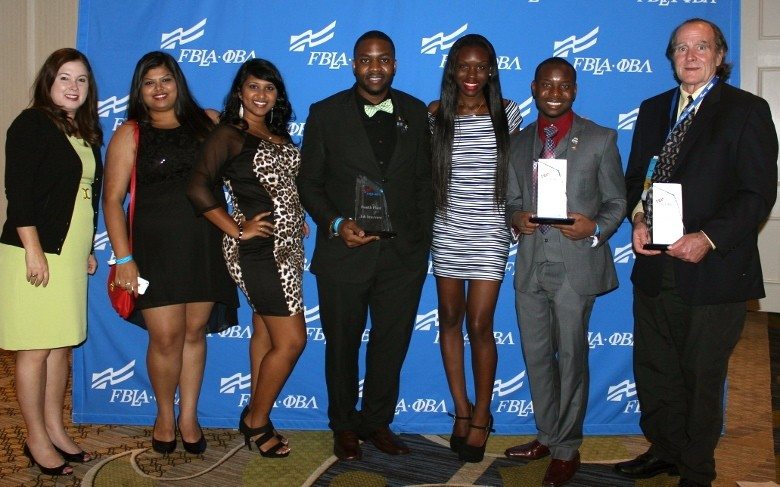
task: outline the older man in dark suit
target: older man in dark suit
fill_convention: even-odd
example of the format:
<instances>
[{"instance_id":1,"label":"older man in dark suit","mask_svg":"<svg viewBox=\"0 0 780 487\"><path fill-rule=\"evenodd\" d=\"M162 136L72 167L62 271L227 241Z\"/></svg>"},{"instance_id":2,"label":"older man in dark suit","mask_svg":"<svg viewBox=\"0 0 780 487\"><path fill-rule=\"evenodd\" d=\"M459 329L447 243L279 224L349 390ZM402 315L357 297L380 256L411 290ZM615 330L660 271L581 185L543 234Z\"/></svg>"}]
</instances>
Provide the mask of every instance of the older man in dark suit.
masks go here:
<instances>
[{"instance_id":1,"label":"older man in dark suit","mask_svg":"<svg viewBox=\"0 0 780 487\"><path fill-rule=\"evenodd\" d=\"M361 36L355 44L353 66L356 84L311 106L305 129L298 186L303 205L318 225L317 238L311 269L317 278L321 322L326 339L326 379L328 391L330 428L334 431L334 453L340 460L359 460L361 456L358 437L371 441L382 452L393 455L409 453L409 449L389 428L398 398L400 373L410 340L426 272L433 214L427 110L421 101L391 87L396 68L395 49L391 39L380 31L370 31ZM356 220L356 179L363 176L382 187L394 239L370 235ZM361 410L357 411L358 393L358 355L369 311L372 323L367 351Z\"/></svg>"},{"instance_id":2,"label":"older man in dark suit","mask_svg":"<svg viewBox=\"0 0 780 487\"><path fill-rule=\"evenodd\" d=\"M642 102L638 116L626 176L629 208L633 208L633 244L637 259L633 269L635 334L634 369L641 410L640 426L652 446L636 459L615 465L617 471L631 478L647 478L662 473L680 474L680 486L709 486L716 475L714 453L723 424L723 391L729 358L743 327L746 311L745 301L765 296L756 236L776 199L778 140L767 102L763 99L726 84L730 67L725 61L728 47L720 28L707 20L689 19L673 30L666 52L680 86ZM682 215L685 234L664 251L645 249L650 240L647 213L652 209L642 203L654 182L680 183L682 190Z\"/></svg>"}]
</instances>

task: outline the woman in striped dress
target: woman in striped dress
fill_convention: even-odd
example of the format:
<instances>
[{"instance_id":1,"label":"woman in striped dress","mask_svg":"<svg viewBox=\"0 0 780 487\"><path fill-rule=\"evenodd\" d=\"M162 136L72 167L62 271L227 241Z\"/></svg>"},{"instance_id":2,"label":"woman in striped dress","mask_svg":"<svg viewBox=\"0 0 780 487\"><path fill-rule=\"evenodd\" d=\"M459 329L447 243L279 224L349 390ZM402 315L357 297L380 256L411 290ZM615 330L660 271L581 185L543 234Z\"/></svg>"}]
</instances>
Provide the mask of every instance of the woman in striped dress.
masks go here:
<instances>
[{"instance_id":1,"label":"woman in striped dress","mask_svg":"<svg viewBox=\"0 0 780 487\"><path fill-rule=\"evenodd\" d=\"M448 382L455 406L455 422L449 445L463 461L478 462L482 460L488 435L492 427L490 405L497 361L497 353L493 335L493 317L508 255L510 236L504 217L505 192L510 132L517 131L522 120L517 103L502 98L495 50L487 39L477 34L469 34L455 41L444 68L440 100L432 102L428 108L431 114L434 186L437 210L435 218L432 252L437 288L441 351ZM471 404L466 388L464 365L464 342L462 332L464 316L470 341L476 400Z\"/></svg>"}]
</instances>

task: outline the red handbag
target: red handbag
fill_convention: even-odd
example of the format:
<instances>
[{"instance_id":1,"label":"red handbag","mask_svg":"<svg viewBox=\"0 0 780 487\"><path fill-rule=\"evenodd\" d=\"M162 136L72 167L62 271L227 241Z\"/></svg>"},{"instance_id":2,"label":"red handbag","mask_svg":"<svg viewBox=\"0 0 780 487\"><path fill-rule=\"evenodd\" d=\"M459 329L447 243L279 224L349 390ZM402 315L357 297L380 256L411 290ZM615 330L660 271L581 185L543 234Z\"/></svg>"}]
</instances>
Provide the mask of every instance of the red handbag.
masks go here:
<instances>
[{"instance_id":1,"label":"red handbag","mask_svg":"<svg viewBox=\"0 0 780 487\"><path fill-rule=\"evenodd\" d=\"M116 265L112 265L109 271L107 285L109 299L113 307L122 319L128 319L135 309L136 296L130 292L123 288L115 285L116 273ZM130 185L130 195L128 224L129 240L129 247L130 253L132 253L133 241L133 225L136 189L136 167L138 150L139 134L139 128L137 123L135 123L134 132L134 138L136 145L136 161L134 162Z\"/></svg>"}]
</instances>

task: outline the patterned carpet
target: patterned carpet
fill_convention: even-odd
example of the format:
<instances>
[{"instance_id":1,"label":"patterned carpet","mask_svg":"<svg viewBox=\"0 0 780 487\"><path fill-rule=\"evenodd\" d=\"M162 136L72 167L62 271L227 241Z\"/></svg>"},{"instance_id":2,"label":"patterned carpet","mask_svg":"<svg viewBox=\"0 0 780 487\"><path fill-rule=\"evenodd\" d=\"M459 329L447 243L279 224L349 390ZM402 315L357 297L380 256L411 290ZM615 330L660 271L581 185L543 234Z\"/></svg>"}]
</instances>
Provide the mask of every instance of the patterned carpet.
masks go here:
<instances>
[{"instance_id":1,"label":"patterned carpet","mask_svg":"<svg viewBox=\"0 0 780 487\"><path fill-rule=\"evenodd\" d=\"M317 486L354 487L432 485L539 486L549 459L526 463L507 460L502 454L506 447L531 440L527 437L493 435L489 441L487 458L480 464L462 464L449 449L445 438L434 436L403 435L413 453L399 458L380 454L371 444L363 444L364 458L359 462L337 462L331 451L330 432L285 431L294 450L288 459L266 459L244 448L242 437L234 430L206 429L209 448L203 456L185 454L180 446L173 455L164 457L150 450L151 427L91 425L69 425L71 433L83 447L97 455L97 459L85 465L74 465L74 476L57 478L40 474L21 454L25 433L13 389L13 354L0 351L0 486L145 486ZM780 408L780 323L780 317L753 313L730 366L729 424L716 454L719 476L714 486L735 486L737 481L768 482L776 480L772 442L769 382L769 350L773 350L771 378L775 409ZM662 476L634 483L612 475L611 464L643 452L648 446L641 437L587 437L581 450L583 464L570 487L669 487L677 485L677 477ZM780 443L776 432L774 444ZM71 416L68 403L66 417Z\"/></svg>"}]
</instances>

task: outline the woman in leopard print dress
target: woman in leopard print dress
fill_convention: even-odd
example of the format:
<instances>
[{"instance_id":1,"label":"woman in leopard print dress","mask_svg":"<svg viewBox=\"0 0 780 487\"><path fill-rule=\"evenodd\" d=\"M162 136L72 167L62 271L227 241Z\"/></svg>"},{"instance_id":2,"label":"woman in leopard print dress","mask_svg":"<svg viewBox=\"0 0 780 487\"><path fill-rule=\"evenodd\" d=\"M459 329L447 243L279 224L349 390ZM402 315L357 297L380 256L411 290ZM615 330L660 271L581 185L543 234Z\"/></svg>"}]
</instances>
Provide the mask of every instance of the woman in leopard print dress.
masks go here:
<instances>
[{"instance_id":1,"label":"woman in leopard print dress","mask_svg":"<svg viewBox=\"0 0 780 487\"><path fill-rule=\"evenodd\" d=\"M295 183L300 161L299 153L286 130L292 111L280 73L272 63L254 58L243 65L235 77L221 117L222 122L206 140L189 185L188 194L196 210L224 232L223 251L230 274L247 297L253 309L253 333L250 343L251 401L240 417L239 430L243 433L248 447L253 440L261 456L286 457L290 450L284 437L275 432L269 417L273 404L304 348L306 341L302 296L303 246L304 218ZM232 216L227 213L213 193L224 183L230 192L233 209Z\"/></svg>"}]
</instances>

